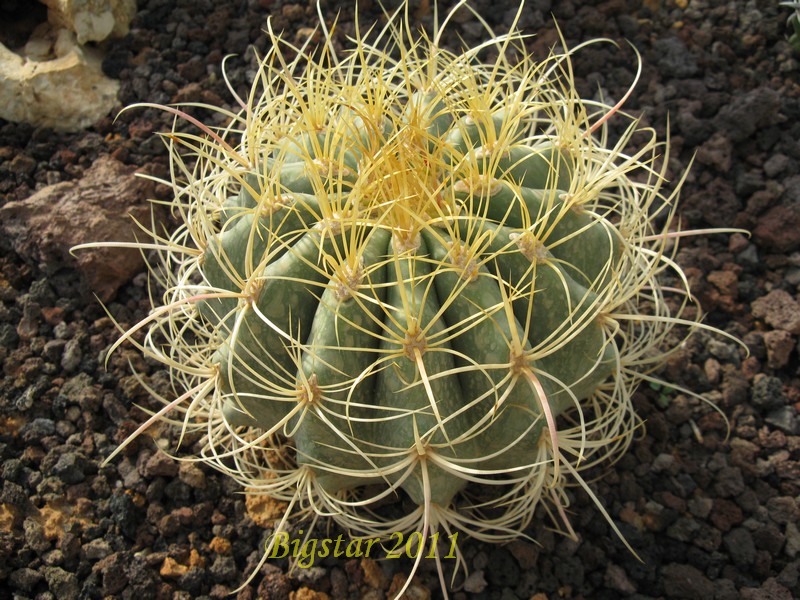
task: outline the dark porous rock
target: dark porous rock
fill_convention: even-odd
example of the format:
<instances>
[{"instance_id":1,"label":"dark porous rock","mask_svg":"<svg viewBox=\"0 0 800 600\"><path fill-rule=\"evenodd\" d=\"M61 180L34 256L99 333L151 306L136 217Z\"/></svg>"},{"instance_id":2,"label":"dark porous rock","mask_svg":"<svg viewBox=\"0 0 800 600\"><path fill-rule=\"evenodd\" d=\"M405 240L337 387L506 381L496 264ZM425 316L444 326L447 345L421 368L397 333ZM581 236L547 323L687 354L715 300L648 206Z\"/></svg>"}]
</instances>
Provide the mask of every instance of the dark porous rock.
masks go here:
<instances>
[{"instance_id":1,"label":"dark porous rock","mask_svg":"<svg viewBox=\"0 0 800 600\"><path fill-rule=\"evenodd\" d=\"M692 540L693 545L707 552L711 552L716 550L722 545L722 534L720 530L705 522L701 522L698 530Z\"/></svg>"},{"instance_id":2,"label":"dark porous rock","mask_svg":"<svg viewBox=\"0 0 800 600\"><path fill-rule=\"evenodd\" d=\"M186 503L190 501L192 496L192 488L188 485L179 479L175 478L170 480L165 487L164 490L165 495L176 503Z\"/></svg>"},{"instance_id":3,"label":"dark porous rock","mask_svg":"<svg viewBox=\"0 0 800 600\"><path fill-rule=\"evenodd\" d=\"M2 476L4 485L7 483L11 483L17 480L21 473L23 465L21 460L16 458L12 458L5 461L0 468L0 476ZM22 492L23 496L24 499L24 492Z\"/></svg>"},{"instance_id":4,"label":"dark porous rock","mask_svg":"<svg viewBox=\"0 0 800 600\"><path fill-rule=\"evenodd\" d=\"M33 591L36 586L43 580L44 575L35 569L24 567L11 572L9 579L9 583L15 588L20 591L29 592Z\"/></svg>"},{"instance_id":5,"label":"dark porous rock","mask_svg":"<svg viewBox=\"0 0 800 600\"><path fill-rule=\"evenodd\" d=\"M636 585L632 582L623 568L614 564L609 564L604 575L604 584L609 588L627 595L634 594L637 590Z\"/></svg>"},{"instance_id":6,"label":"dark porous rock","mask_svg":"<svg viewBox=\"0 0 800 600\"><path fill-rule=\"evenodd\" d=\"M661 575L663 579L664 592L667 598L674 598L684 600L706 600L713 598L714 590L713 583L698 569L690 565L675 563L671 563L661 569Z\"/></svg>"},{"instance_id":7,"label":"dark porous rock","mask_svg":"<svg viewBox=\"0 0 800 600\"><path fill-rule=\"evenodd\" d=\"M70 402L78 404L87 401L87 396L93 396L93 379L88 373L81 373L66 380L61 387L59 394L63 396ZM96 410L98 406L81 406L85 410ZM96 397L89 400L96 400Z\"/></svg>"},{"instance_id":8,"label":"dark porous rock","mask_svg":"<svg viewBox=\"0 0 800 600\"><path fill-rule=\"evenodd\" d=\"M289 600L292 587L289 578L278 569L276 568L266 573L260 582L257 589L257 593L259 597L264 597L277 600Z\"/></svg>"},{"instance_id":9,"label":"dark porous rock","mask_svg":"<svg viewBox=\"0 0 800 600\"><path fill-rule=\"evenodd\" d=\"M743 519L742 510L732 501L720 498L713 501L713 510L711 511L710 518L715 527L724 532L729 531L732 527L741 523Z\"/></svg>"},{"instance_id":10,"label":"dark porous rock","mask_svg":"<svg viewBox=\"0 0 800 600\"><path fill-rule=\"evenodd\" d=\"M512 554L505 548L501 547L492 550L489 556L488 564L486 570L486 576L489 582L500 587L510 586L515 584L519 577L520 570L518 565Z\"/></svg>"},{"instance_id":11,"label":"dark porous rock","mask_svg":"<svg viewBox=\"0 0 800 600\"><path fill-rule=\"evenodd\" d=\"M800 422L798 418L796 409L791 406L784 406L769 412L765 418L765 422L788 434L795 435L800 434Z\"/></svg>"},{"instance_id":12,"label":"dark porous rock","mask_svg":"<svg viewBox=\"0 0 800 600\"><path fill-rule=\"evenodd\" d=\"M767 500L766 507L769 517L773 522L781 525L785 525L789 523L797 523L800 519L800 508L798 508L798 503L795 498L787 496L777 496Z\"/></svg>"},{"instance_id":13,"label":"dark porous rock","mask_svg":"<svg viewBox=\"0 0 800 600\"><path fill-rule=\"evenodd\" d=\"M151 569L147 558L137 554L130 559L126 567L127 577L128 575L129 588L133 595L145 598L155 594L158 589L161 580L157 571Z\"/></svg>"},{"instance_id":14,"label":"dark porous rock","mask_svg":"<svg viewBox=\"0 0 800 600\"><path fill-rule=\"evenodd\" d=\"M82 482L86 478L86 474L91 467L85 456L70 447L59 446L53 449L45 458L42 463L43 469L49 469L50 474L59 478L66 484L70 485Z\"/></svg>"},{"instance_id":15,"label":"dark porous rock","mask_svg":"<svg viewBox=\"0 0 800 600\"><path fill-rule=\"evenodd\" d=\"M218 581L232 581L236 576L238 571L236 566L235 559L231 556L217 555L208 571L214 579Z\"/></svg>"},{"instance_id":16,"label":"dark porous rock","mask_svg":"<svg viewBox=\"0 0 800 600\"><path fill-rule=\"evenodd\" d=\"M51 542L47 537L43 526L39 521L31 517L25 519L23 526L24 538L26 546L38 554L43 554L51 548Z\"/></svg>"},{"instance_id":17,"label":"dark porous rock","mask_svg":"<svg viewBox=\"0 0 800 600\"><path fill-rule=\"evenodd\" d=\"M718 579L714 581L714 600L740 600L740 596L738 591L734 582L729 579Z\"/></svg>"},{"instance_id":18,"label":"dark porous rock","mask_svg":"<svg viewBox=\"0 0 800 600\"><path fill-rule=\"evenodd\" d=\"M746 567L750 565L754 562L756 554L756 548L751 534L745 527L739 527L732 530L724 536L724 545L728 553L736 565L742 567Z\"/></svg>"},{"instance_id":19,"label":"dark porous rock","mask_svg":"<svg viewBox=\"0 0 800 600\"><path fill-rule=\"evenodd\" d=\"M800 583L800 560L796 560L791 562L784 567L778 575L777 579L778 583L787 587L793 589Z\"/></svg>"},{"instance_id":20,"label":"dark porous rock","mask_svg":"<svg viewBox=\"0 0 800 600\"><path fill-rule=\"evenodd\" d=\"M197 598L199 595L204 583L205 576L205 572L203 569L196 567L192 567L178 578L178 586L182 589L190 593L190 598Z\"/></svg>"},{"instance_id":21,"label":"dark porous rock","mask_svg":"<svg viewBox=\"0 0 800 600\"><path fill-rule=\"evenodd\" d=\"M22 543L18 536L4 529L0 529L0 578L7 578L11 565L6 560L15 555L15 547L22 548ZM26 547L22 552L29 557L31 553Z\"/></svg>"},{"instance_id":22,"label":"dark porous rock","mask_svg":"<svg viewBox=\"0 0 800 600\"><path fill-rule=\"evenodd\" d=\"M119 594L126 586L128 582L128 577L126 568L129 558L125 553L115 553L94 564L93 571L100 574L102 584L102 593L105 595L112 595Z\"/></svg>"},{"instance_id":23,"label":"dark porous rock","mask_svg":"<svg viewBox=\"0 0 800 600\"><path fill-rule=\"evenodd\" d=\"M7 479L8 480L3 481L2 488L0 491L0 502L14 506L21 509L26 507L29 502L28 496L23 486Z\"/></svg>"},{"instance_id":24,"label":"dark porous rock","mask_svg":"<svg viewBox=\"0 0 800 600\"><path fill-rule=\"evenodd\" d=\"M61 568L57 567L43 567L43 572L49 588L54 597L60 600L73 600L79 598L80 587L78 578L75 573L68 572Z\"/></svg>"},{"instance_id":25,"label":"dark porous rock","mask_svg":"<svg viewBox=\"0 0 800 600\"><path fill-rule=\"evenodd\" d=\"M55 363L60 362L67 342L65 340L57 339L46 341L43 352L43 357L50 362Z\"/></svg>"},{"instance_id":26,"label":"dark porous rock","mask_svg":"<svg viewBox=\"0 0 800 600\"><path fill-rule=\"evenodd\" d=\"M55 421L51 419L42 417L37 418L23 425L20 431L23 440L27 443L39 443L43 437L55 434Z\"/></svg>"},{"instance_id":27,"label":"dark porous rock","mask_svg":"<svg viewBox=\"0 0 800 600\"><path fill-rule=\"evenodd\" d=\"M111 511L113 521L118 527L120 532L129 538L134 540L137 527L141 522L143 517L141 509L136 505L131 494L123 490L117 490L110 499L108 506Z\"/></svg>"},{"instance_id":28,"label":"dark porous rock","mask_svg":"<svg viewBox=\"0 0 800 600\"><path fill-rule=\"evenodd\" d=\"M796 600L797 597L788 589L782 585L774 578L769 578L759 588L751 587L745 587L740 590L741 600Z\"/></svg>"},{"instance_id":29,"label":"dark porous rock","mask_svg":"<svg viewBox=\"0 0 800 600\"><path fill-rule=\"evenodd\" d=\"M12 173L19 176L31 175L37 166L37 161L29 156L23 154L19 154L12 159L7 169Z\"/></svg>"},{"instance_id":30,"label":"dark porous rock","mask_svg":"<svg viewBox=\"0 0 800 600\"><path fill-rule=\"evenodd\" d=\"M734 142L739 142L755 133L757 129L776 122L780 107L780 96L778 92L768 87L758 87L744 94L735 96L732 101L721 109L714 121L716 126L720 129L726 131Z\"/></svg>"},{"instance_id":31,"label":"dark porous rock","mask_svg":"<svg viewBox=\"0 0 800 600\"><path fill-rule=\"evenodd\" d=\"M754 405L766 411L775 409L784 406L785 400L785 396L783 392L783 382L777 377L761 375L761 374L754 379L751 398Z\"/></svg>"},{"instance_id":32,"label":"dark porous rock","mask_svg":"<svg viewBox=\"0 0 800 600\"><path fill-rule=\"evenodd\" d=\"M79 338L73 338L66 342L61 360L61 365L66 373L72 373L76 371L80 365L83 357Z\"/></svg>"},{"instance_id":33,"label":"dark porous rock","mask_svg":"<svg viewBox=\"0 0 800 600\"><path fill-rule=\"evenodd\" d=\"M767 550L772 556L777 556L783 547L785 540L784 534L773 523L769 523L756 528L752 533L753 540L757 548Z\"/></svg>"},{"instance_id":34,"label":"dark porous rock","mask_svg":"<svg viewBox=\"0 0 800 600\"><path fill-rule=\"evenodd\" d=\"M800 205L787 203L772 207L759 217L758 222L753 232L754 237L761 245L775 252L788 253L795 251L800 247ZM800 180L797 176L794 181Z\"/></svg>"},{"instance_id":35,"label":"dark porous rock","mask_svg":"<svg viewBox=\"0 0 800 600\"><path fill-rule=\"evenodd\" d=\"M654 43L654 48L660 57L658 61L658 65L667 76L684 79L693 76L698 69L696 60L692 53L681 39L676 36L671 36L658 40Z\"/></svg>"},{"instance_id":36,"label":"dark porous rock","mask_svg":"<svg viewBox=\"0 0 800 600\"><path fill-rule=\"evenodd\" d=\"M90 560L95 561L103 559L112 554L112 549L110 544L105 540L101 538L96 538L83 545L82 550L85 557Z\"/></svg>"},{"instance_id":37,"label":"dark porous rock","mask_svg":"<svg viewBox=\"0 0 800 600\"><path fill-rule=\"evenodd\" d=\"M16 330L16 327L9 323L2 323L0 326L0 347L5 348L10 348L15 347L19 339L19 336Z\"/></svg>"},{"instance_id":38,"label":"dark porous rock","mask_svg":"<svg viewBox=\"0 0 800 600\"><path fill-rule=\"evenodd\" d=\"M732 467L725 467L719 471L715 479L714 490L720 497L725 498L736 496L744 491L745 485L740 468Z\"/></svg>"}]
</instances>

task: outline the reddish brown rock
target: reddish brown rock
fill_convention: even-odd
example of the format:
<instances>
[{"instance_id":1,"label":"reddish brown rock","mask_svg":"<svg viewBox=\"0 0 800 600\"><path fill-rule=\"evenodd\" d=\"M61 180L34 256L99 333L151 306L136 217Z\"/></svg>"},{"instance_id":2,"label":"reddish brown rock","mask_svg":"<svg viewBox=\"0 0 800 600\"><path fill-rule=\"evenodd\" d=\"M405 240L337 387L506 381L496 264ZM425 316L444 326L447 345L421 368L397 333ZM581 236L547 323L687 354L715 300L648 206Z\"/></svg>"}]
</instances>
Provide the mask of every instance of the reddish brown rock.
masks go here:
<instances>
[{"instance_id":1,"label":"reddish brown rock","mask_svg":"<svg viewBox=\"0 0 800 600\"><path fill-rule=\"evenodd\" d=\"M759 244L779 252L786 253L793 251L800 247L800 206L779 205L771 208L759 218L758 223L753 232L754 238Z\"/></svg>"},{"instance_id":2,"label":"reddish brown rock","mask_svg":"<svg viewBox=\"0 0 800 600\"><path fill-rule=\"evenodd\" d=\"M794 334L800 334L800 304L788 293L779 289L775 289L768 294L754 301L751 306L754 317L761 318L774 328L784 330Z\"/></svg>"},{"instance_id":3,"label":"reddish brown rock","mask_svg":"<svg viewBox=\"0 0 800 600\"><path fill-rule=\"evenodd\" d=\"M157 452L150 457L140 470L144 476L150 478L160 476L171 478L179 474L179 466L175 459L158 450Z\"/></svg>"},{"instance_id":4,"label":"reddish brown rock","mask_svg":"<svg viewBox=\"0 0 800 600\"><path fill-rule=\"evenodd\" d=\"M782 330L767 331L763 336L767 351L768 359L767 363L770 368L777 369L782 368L788 364L789 358L795 344L793 337L788 331Z\"/></svg>"},{"instance_id":5,"label":"reddish brown rock","mask_svg":"<svg viewBox=\"0 0 800 600\"><path fill-rule=\"evenodd\" d=\"M743 514L740 508L732 501L725 499L716 499L713 503L713 508L710 514L710 519L715 526L721 531L726 532L743 521Z\"/></svg>"},{"instance_id":6,"label":"reddish brown rock","mask_svg":"<svg viewBox=\"0 0 800 600\"><path fill-rule=\"evenodd\" d=\"M634 594L637 590L636 585L632 582L623 568L613 564L608 564L604 578L605 585L613 590L621 592L626 595Z\"/></svg>"},{"instance_id":7,"label":"reddish brown rock","mask_svg":"<svg viewBox=\"0 0 800 600\"><path fill-rule=\"evenodd\" d=\"M715 285L715 286L720 292L731 295L735 295L737 291L738 276L733 271L714 271L708 274L708 281Z\"/></svg>"},{"instance_id":8,"label":"reddish brown rock","mask_svg":"<svg viewBox=\"0 0 800 600\"><path fill-rule=\"evenodd\" d=\"M109 301L120 287L145 267L140 253L135 249L104 248L80 250L71 255L69 250L75 245L97 241L134 242L137 229L132 217L144 224L150 224L151 205L147 201L153 194L153 183L134 176L134 169L104 155L86 172L82 179L48 186L21 201L10 202L0 209L0 230L6 239L2 243L7 244L28 262L40 264L45 272L54 272L66 266L78 267L87 285L87 292L97 294L102 301ZM138 237L143 240L146 236L138 230Z\"/></svg>"},{"instance_id":9,"label":"reddish brown rock","mask_svg":"<svg viewBox=\"0 0 800 600\"><path fill-rule=\"evenodd\" d=\"M713 597L713 583L698 569L690 565L673 563L665 566L661 571L666 598L680 598L686 600L702 600Z\"/></svg>"},{"instance_id":10,"label":"reddish brown rock","mask_svg":"<svg viewBox=\"0 0 800 600\"><path fill-rule=\"evenodd\" d=\"M697 159L700 163L716 167L723 172L727 172L730 170L732 159L733 146L729 138L720 131L714 135L698 149L697 155Z\"/></svg>"}]
</instances>

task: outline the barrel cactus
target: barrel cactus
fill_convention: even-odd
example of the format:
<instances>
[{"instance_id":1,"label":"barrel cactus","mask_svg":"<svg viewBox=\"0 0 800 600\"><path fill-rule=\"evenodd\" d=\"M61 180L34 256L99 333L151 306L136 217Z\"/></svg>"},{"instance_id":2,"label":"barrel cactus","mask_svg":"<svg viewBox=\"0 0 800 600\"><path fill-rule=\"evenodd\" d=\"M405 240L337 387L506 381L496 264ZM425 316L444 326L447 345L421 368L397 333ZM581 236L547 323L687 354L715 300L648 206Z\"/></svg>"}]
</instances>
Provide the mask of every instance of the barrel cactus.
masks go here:
<instances>
[{"instance_id":1,"label":"barrel cactus","mask_svg":"<svg viewBox=\"0 0 800 600\"><path fill-rule=\"evenodd\" d=\"M171 368L176 395L154 419L180 410L185 427L204 433L203 460L239 479L246 488L286 502L286 516L276 527L288 528L293 518L330 516L354 535L387 536L395 532L454 532L496 542L520 535L541 504L557 519L566 517L565 484L582 481L579 471L623 452L638 423L631 406L631 391L662 362L664 342L689 298L680 268L673 262L675 193L663 192L667 145L616 106L580 99L572 80L569 51L533 60L519 31L489 36L485 44L453 53L440 42L451 13L436 22L432 33L414 32L405 6L368 34L356 31L352 51L336 52L333 32L321 24L318 41L297 48L273 32L252 91L238 114L222 111L227 126L206 127L177 108L202 134L179 128L165 136L173 158L174 213L183 224L170 236L143 245L161 257L156 271L167 288L162 303L126 337L145 329L142 350ZM613 144L607 127L610 119L629 123ZM389 508L374 507L395 496L405 500ZM662 285L665 270L677 285Z\"/></svg>"}]
</instances>

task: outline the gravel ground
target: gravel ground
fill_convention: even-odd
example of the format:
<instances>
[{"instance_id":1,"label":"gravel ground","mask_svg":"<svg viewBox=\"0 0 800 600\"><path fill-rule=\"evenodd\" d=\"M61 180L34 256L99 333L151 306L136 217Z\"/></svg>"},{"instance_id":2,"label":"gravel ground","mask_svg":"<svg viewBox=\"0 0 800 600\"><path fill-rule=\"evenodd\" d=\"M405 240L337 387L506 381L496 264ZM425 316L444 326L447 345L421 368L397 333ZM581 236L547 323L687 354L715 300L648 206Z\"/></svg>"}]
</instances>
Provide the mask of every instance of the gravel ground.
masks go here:
<instances>
[{"instance_id":1,"label":"gravel ground","mask_svg":"<svg viewBox=\"0 0 800 600\"><path fill-rule=\"evenodd\" d=\"M723 337L699 334L675 353L662 375L715 401L731 424L727 439L724 419L710 407L665 388L639 390L635 402L647 428L615 466L596 472L595 491L642 561L627 551L585 492L572 490L571 517L579 542L551 532L543 517L529 531L539 545L524 541L493 547L464 539L462 545L472 576L455 598L576 598L787 599L800 597L800 509L800 379L798 341L800 330L800 93L797 58L785 40L787 10L774 1L665 0L533 1L526 7L521 26L537 35L530 46L542 53L558 40L553 16L570 46L596 36L633 42L644 60L642 79L627 106L663 137L671 128L671 177L676 180L695 157L681 197L684 228L738 227L754 233L688 238L677 258L687 272L711 324L743 340L750 353ZM258 561L266 530L255 523L238 488L221 475L188 463L179 465L158 452L155 439L172 447L175 433L163 428L133 443L111 464L101 462L143 419L139 406L153 406L130 373L130 362L155 389L167 389L166 375L127 347L115 353L104 367L107 350L117 336L111 317L126 327L147 313L147 276L129 274L104 313L71 263L62 255L25 249L45 242L6 235L0 243L0 358L4 364L0 384L0 596L19 598L223 598L235 590ZM256 52L264 54L266 17L291 39L302 39L316 20L314 7L277 0L141 0L129 35L108 45L104 70L121 82L118 108L136 102L202 101L222 106L230 102L219 66L227 53L229 81L244 94L253 75ZM58 183L79 186L104 155L133 168L161 176L167 174L167 154L153 132L169 130L172 117L147 108L107 117L85 132L69 135L0 121L0 208ZM288 575L284 559L266 564L236 598L384 598L409 565L401 561L372 562L333 560ZM635 54L624 44L592 47L575 57L580 88L586 96L621 97L635 74ZM504 0L478 0L472 4L500 31L517 8ZM423 564L408 598L438 597L439 590L431 565ZM471 44L481 30L467 20L452 29ZM342 46L352 18L351 3L341 3ZM378 6L367 0L360 11L366 23L378 16ZM162 198L166 190L153 185L145 192ZM336 2L321 2L327 15L335 12Z\"/></svg>"}]
</instances>

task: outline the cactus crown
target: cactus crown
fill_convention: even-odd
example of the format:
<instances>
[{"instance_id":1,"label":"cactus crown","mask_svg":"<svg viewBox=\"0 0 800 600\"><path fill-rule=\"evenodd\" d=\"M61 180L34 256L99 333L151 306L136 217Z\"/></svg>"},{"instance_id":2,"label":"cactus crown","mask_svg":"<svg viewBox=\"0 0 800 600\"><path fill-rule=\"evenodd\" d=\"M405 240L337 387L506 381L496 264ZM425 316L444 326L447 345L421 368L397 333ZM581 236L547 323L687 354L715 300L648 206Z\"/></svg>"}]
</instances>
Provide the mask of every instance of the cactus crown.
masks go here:
<instances>
[{"instance_id":1,"label":"cactus crown","mask_svg":"<svg viewBox=\"0 0 800 600\"><path fill-rule=\"evenodd\" d=\"M437 22L432 35L412 31L405 5L380 29L355 36L352 51L336 53L333 33L321 25L322 44L295 47L270 30L272 44L240 113L223 112L230 124L216 129L200 125L206 136L176 130L166 136L173 160L174 210L184 224L167 239L155 236L165 293L163 305L132 331L148 328L141 350L171 367L177 394L154 419L181 410L183 427L204 432L206 446L201 458L238 479L250 489L288 502L282 529L292 516L331 516L352 532L369 535L458 528L487 541L519 536L542 498L564 516L566 474L582 482L577 471L621 454L638 424L630 403L631 392L663 359L660 347L690 297L679 293L671 311L659 279L665 270L687 283L670 256L675 195L661 193L668 146L617 107L579 99L572 80L569 51L533 61L518 30L490 37L480 46L453 53L441 46L441 35L454 12ZM403 490L413 508L391 519L372 510L371 504ZM612 146L606 122L613 115L630 123ZM634 134L645 141L631 151Z\"/></svg>"}]
</instances>

